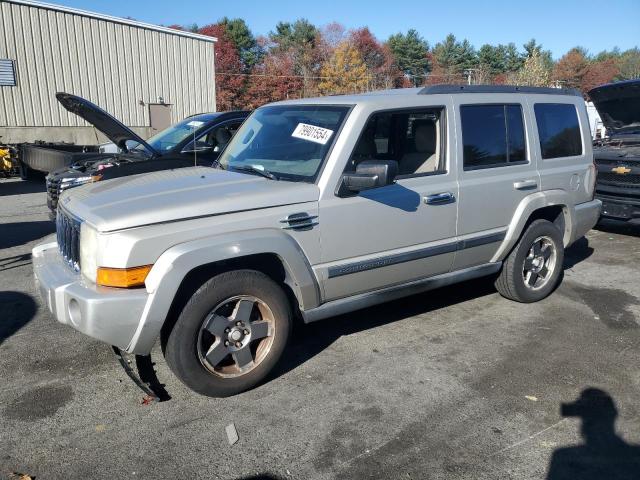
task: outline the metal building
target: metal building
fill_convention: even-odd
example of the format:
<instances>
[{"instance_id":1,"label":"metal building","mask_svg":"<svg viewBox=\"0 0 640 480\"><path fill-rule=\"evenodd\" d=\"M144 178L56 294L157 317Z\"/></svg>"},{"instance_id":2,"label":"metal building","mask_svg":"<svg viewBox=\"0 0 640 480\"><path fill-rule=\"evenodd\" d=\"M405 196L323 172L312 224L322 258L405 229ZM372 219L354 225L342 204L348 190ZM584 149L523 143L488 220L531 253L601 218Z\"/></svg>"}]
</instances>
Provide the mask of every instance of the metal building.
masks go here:
<instances>
[{"instance_id":1,"label":"metal building","mask_svg":"<svg viewBox=\"0 0 640 480\"><path fill-rule=\"evenodd\" d=\"M81 144L96 144L105 140L93 128L60 106L55 98L55 92L62 91L79 95L92 101L112 114L145 138L188 115L215 110L214 38L183 31L51 4L22 0L0 0L0 138L0 143L13 143L41 141L63 141Z\"/></svg>"}]
</instances>

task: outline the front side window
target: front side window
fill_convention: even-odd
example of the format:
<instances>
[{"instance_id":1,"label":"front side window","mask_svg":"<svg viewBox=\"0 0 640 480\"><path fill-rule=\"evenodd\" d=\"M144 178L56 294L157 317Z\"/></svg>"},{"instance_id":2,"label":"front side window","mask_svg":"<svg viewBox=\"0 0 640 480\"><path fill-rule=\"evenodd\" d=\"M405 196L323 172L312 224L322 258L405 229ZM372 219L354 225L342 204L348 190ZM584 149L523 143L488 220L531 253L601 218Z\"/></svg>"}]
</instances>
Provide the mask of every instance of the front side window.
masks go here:
<instances>
[{"instance_id":1,"label":"front side window","mask_svg":"<svg viewBox=\"0 0 640 480\"><path fill-rule=\"evenodd\" d=\"M459 107L461 114L464 166L465 170L496 167L527 162L526 151L525 133L521 105L467 105Z\"/></svg>"},{"instance_id":2,"label":"front side window","mask_svg":"<svg viewBox=\"0 0 640 480\"><path fill-rule=\"evenodd\" d=\"M246 120L220 157L219 163L222 168L249 172L257 170L284 180L314 182L346 116L350 107L342 106L275 105L259 108Z\"/></svg>"},{"instance_id":3,"label":"front side window","mask_svg":"<svg viewBox=\"0 0 640 480\"><path fill-rule=\"evenodd\" d=\"M582 155L582 144L580 128L578 120L576 108L573 104L564 104L538 103L534 105L534 109L539 136L542 158L547 159Z\"/></svg>"},{"instance_id":4,"label":"front side window","mask_svg":"<svg viewBox=\"0 0 640 480\"><path fill-rule=\"evenodd\" d=\"M195 142L190 142L183 148L183 152L208 152L219 153L224 149L233 137L243 120L236 120L224 123L206 132L196 139Z\"/></svg>"},{"instance_id":5,"label":"front side window","mask_svg":"<svg viewBox=\"0 0 640 480\"><path fill-rule=\"evenodd\" d=\"M346 171L355 171L358 163L367 160L393 160L398 162L398 177L440 173L445 173L441 144L442 140L441 129L444 119L442 107L434 109L422 109L414 111L406 110L381 112L373 114L367 122L354 149L347 165Z\"/></svg>"}]
</instances>

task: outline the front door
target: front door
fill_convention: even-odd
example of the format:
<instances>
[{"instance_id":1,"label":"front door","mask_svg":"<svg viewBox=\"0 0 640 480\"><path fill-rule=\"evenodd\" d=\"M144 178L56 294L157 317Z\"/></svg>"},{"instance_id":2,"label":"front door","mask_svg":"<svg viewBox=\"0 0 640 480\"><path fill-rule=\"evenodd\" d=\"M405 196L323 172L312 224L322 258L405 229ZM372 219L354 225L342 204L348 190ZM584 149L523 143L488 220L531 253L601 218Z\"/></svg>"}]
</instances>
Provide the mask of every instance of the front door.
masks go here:
<instances>
[{"instance_id":1,"label":"front door","mask_svg":"<svg viewBox=\"0 0 640 480\"><path fill-rule=\"evenodd\" d=\"M362 134L347 163L346 171L355 171L359 162L365 160L398 160L400 174L395 184L366 191L343 198L333 194L319 201L322 263L314 267L319 278L323 280L325 301L362 293L443 273L449 272L454 259L457 211L456 199L458 194L456 177L446 147L445 108L426 108L411 110L378 112L369 117Z\"/></svg>"}]
</instances>

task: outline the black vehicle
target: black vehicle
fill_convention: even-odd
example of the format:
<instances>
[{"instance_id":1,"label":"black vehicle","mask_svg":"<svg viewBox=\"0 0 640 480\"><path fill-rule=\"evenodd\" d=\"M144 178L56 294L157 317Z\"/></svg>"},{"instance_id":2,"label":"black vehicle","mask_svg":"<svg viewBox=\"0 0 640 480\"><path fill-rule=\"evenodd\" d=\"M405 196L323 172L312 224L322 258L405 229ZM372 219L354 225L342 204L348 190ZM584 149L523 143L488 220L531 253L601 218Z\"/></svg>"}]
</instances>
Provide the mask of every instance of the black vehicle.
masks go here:
<instances>
[{"instance_id":1,"label":"black vehicle","mask_svg":"<svg viewBox=\"0 0 640 480\"><path fill-rule=\"evenodd\" d=\"M186 118L145 141L123 124L101 108L85 99L71 94L59 93L55 95L64 108L93 125L115 144L120 153L98 153L50 173L46 176L47 192L47 204L51 211L50 216L54 219L60 193L64 190L87 183L143 173L194 166L211 166L250 112L236 111L198 114Z\"/></svg>"},{"instance_id":2,"label":"black vehicle","mask_svg":"<svg viewBox=\"0 0 640 480\"><path fill-rule=\"evenodd\" d=\"M596 190L596 195L603 203L602 216L640 224L640 80L631 80L596 87L590 91L589 95L600 115L608 134L603 140L597 141L594 146L594 157L598 171Z\"/></svg>"}]
</instances>

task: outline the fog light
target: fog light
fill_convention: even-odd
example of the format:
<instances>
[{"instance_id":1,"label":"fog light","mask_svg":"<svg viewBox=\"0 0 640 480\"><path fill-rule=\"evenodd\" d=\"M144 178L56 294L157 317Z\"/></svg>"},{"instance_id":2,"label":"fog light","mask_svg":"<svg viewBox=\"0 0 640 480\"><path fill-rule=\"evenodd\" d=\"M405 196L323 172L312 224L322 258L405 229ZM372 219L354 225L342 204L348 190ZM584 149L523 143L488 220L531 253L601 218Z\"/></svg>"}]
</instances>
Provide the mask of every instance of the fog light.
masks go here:
<instances>
[{"instance_id":1,"label":"fog light","mask_svg":"<svg viewBox=\"0 0 640 480\"><path fill-rule=\"evenodd\" d=\"M68 305L68 313L72 324L76 327L80 325L82 315L81 311L80 306L77 300L71 299Z\"/></svg>"}]
</instances>

